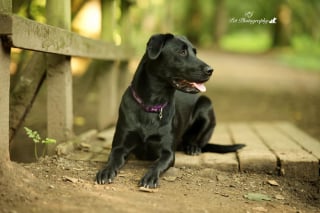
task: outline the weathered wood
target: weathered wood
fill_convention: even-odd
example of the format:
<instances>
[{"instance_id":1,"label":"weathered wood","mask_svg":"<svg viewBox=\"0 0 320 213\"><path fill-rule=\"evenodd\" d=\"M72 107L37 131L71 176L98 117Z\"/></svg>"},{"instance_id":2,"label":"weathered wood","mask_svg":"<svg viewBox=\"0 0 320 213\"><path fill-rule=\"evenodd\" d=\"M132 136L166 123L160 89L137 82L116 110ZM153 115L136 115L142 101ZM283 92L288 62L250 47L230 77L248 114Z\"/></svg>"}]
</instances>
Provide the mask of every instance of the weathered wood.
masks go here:
<instances>
[{"instance_id":1,"label":"weathered wood","mask_svg":"<svg viewBox=\"0 0 320 213\"><path fill-rule=\"evenodd\" d=\"M130 74L128 66L128 61L121 61L119 66L118 87L118 104L119 106L120 102L122 96L124 92L128 87L133 76Z\"/></svg>"},{"instance_id":2,"label":"weathered wood","mask_svg":"<svg viewBox=\"0 0 320 213\"><path fill-rule=\"evenodd\" d=\"M236 155L235 153L220 154L214 153L204 153L202 154L203 164L204 166L221 170L225 171L229 171L236 172L239 170L239 166ZM231 138L230 135L227 130L227 126L224 124L218 124L212 137L209 143L212 143L224 145L228 145L232 144Z\"/></svg>"},{"instance_id":3,"label":"weathered wood","mask_svg":"<svg viewBox=\"0 0 320 213\"><path fill-rule=\"evenodd\" d=\"M0 164L5 161L9 161L9 100L10 78L10 47L6 46L4 41L3 38L0 38L0 114L1 112L0 121Z\"/></svg>"},{"instance_id":4,"label":"weathered wood","mask_svg":"<svg viewBox=\"0 0 320 213\"><path fill-rule=\"evenodd\" d=\"M202 164L202 161L201 156L196 156L186 155L185 153L181 152L176 152L175 155L175 162L174 166L179 168L184 167L195 168L200 167L198 166Z\"/></svg>"},{"instance_id":5,"label":"weathered wood","mask_svg":"<svg viewBox=\"0 0 320 213\"><path fill-rule=\"evenodd\" d=\"M58 144L65 141L73 135L73 112L72 79L70 57L52 54L47 54L47 107L48 137L56 139ZM59 27L65 28L66 30L70 30L71 24L70 20L71 18L71 4L70 0L67 1L63 0L47 0L46 4L47 16L47 20L48 24ZM49 154L53 154L55 150L54 149L57 144L53 144L48 147ZM54 42L58 41L56 37ZM64 45L68 46L66 42Z\"/></svg>"},{"instance_id":6,"label":"weathered wood","mask_svg":"<svg viewBox=\"0 0 320 213\"><path fill-rule=\"evenodd\" d=\"M11 15L6 14L6 15L0 13L0 36L1 34L4 35L11 35L12 33L12 22Z\"/></svg>"},{"instance_id":7,"label":"weathered wood","mask_svg":"<svg viewBox=\"0 0 320 213\"><path fill-rule=\"evenodd\" d=\"M84 142L86 143L96 139L98 133L97 130L93 129L91 129L66 142L64 143L59 144L56 148L56 153L59 155L66 155L75 150L75 149L79 144Z\"/></svg>"},{"instance_id":8,"label":"weathered wood","mask_svg":"<svg viewBox=\"0 0 320 213\"><path fill-rule=\"evenodd\" d=\"M45 72L46 68L45 57L43 53L35 52L33 54L22 72L20 72L15 85L13 85L10 96L10 140L11 142L16 132L19 128L24 120L25 117L31 108L34 101L39 91L43 81L45 78Z\"/></svg>"},{"instance_id":9,"label":"weathered wood","mask_svg":"<svg viewBox=\"0 0 320 213\"><path fill-rule=\"evenodd\" d=\"M98 129L100 130L105 128L115 123L117 115L118 101L118 69L119 65L117 62L109 61L108 62L99 64L99 68L98 87L99 91L98 118ZM105 41L113 41L113 31L115 23L115 8L116 0L102 0L101 3L102 3L101 12L102 16L101 27L102 27L101 34L101 39Z\"/></svg>"},{"instance_id":10,"label":"weathered wood","mask_svg":"<svg viewBox=\"0 0 320 213\"><path fill-rule=\"evenodd\" d=\"M288 122L277 122L276 121L275 126L279 128L286 134L294 141L295 141L302 147L310 153L320 160L320 142L315 139L298 128L292 124Z\"/></svg>"},{"instance_id":11,"label":"weathered wood","mask_svg":"<svg viewBox=\"0 0 320 213\"><path fill-rule=\"evenodd\" d=\"M104 63L100 63L99 70L100 68L100 72L98 80L99 98L98 111L98 115L97 119L98 123L98 129L101 130L115 123L118 115L118 88L117 84L118 80L118 63L112 62L108 62Z\"/></svg>"},{"instance_id":12,"label":"weathered wood","mask_svg":"<svg viewBox=\"0 0 320 213\"><path fill-rule=\"evenodd\" d=\"M238 151L239 160L240 166L240 171L245 172L265 172L269 174L277 172L277 160L276 155L272 153L257 135L252 130L247 123L239 122L235 122L233 123L229 123L228 126L230 130L230 133L235 143L241 143L246 144L246 147Z\"/></svg>"},{"instance_id":13,"label":"weathered wood","mask_svg":"<svg viewBox=\"0 0 320 213\"><path fill-rule=\"evenodd\" d=\"M12 0L0 0L0 13L11 13L12 9Z\"/></svg>"},{"instance_id":14,"label":"weathered wood","mask_svg":"<svg viewBox=\"0 0 320 213\"><path fill-rule=\"evenodd\" d=\"M265 172L270 173L274 172L276 168L282 169L283 175L298 178L305 180L315 180L318 178L317 171L317 159L305 152L302 148L289 138L283 130L279 128L279 123L268 123L256 122L252 123L236 122L230 123L219 123L210 143L225 144L231 144L231 141L248 145L237 153L240 164L241 171L256 172ZM197 156L193 156L187 155L182 152L176 152L175 159L175 167L204 168L210 168L209 171L213 169L232 172L238 172L238 164L233 162L237 160L234 153L226 154L203 153ZM111 149L111 142L115 129L113 127L98 134L97 139L88 141L89 149L84 151L77 150L66 157L71 159L80 160L88 160L93 161L106 162ZM294 128L290 133L294 134L299 129ZM271 152L271 147L278 151Z\"/></svg>"},{"instance_id":15,"label":"weathered wood","mask_svg":"<svg viewBox=\"0 0 320 213\"><path fill-rule=\"evenodd\" d=\"M121 44L124 48L129 49L131 45L130 42L130 36L126 35L130 35L132 27L130 26L132 25L130 17L130 8L133 3L133 2L128 1L124 0L126 1L121 1L121 13L122 15L120 19L121 35ZM129 71L128 65L128 61L121 61L119 67L119 80L118 78L119 84L118 88L119 90L119 100L120 102L123 93L128 87L132 78L132 76Z\"/></svg>"},{"instance_id":16,"label":"weathered wood","mask_svg":"<svg viewBox=\"0 0 320 213\"><path fill-rule=\"evenodd\" d=\"M44 24L43 24L14 15L0 14L0 34L7 34L11 35L11 40L12 46L18 48L57 54L72 56L86 57L95 59L108 60L128 60L131 54L131 51L107 42L90 39L69 31L56 27Z\"/></svg>"},{"instance_id":17,"label":"weathered wood","mask_svg":"<svg viewBox=\"0 0 320 213\"><path fill-rule=\"evenodd\" d=\"M48 137L56 139L58 143L66 140L72 136L73 132L73 114L72 91L72 79L70 63L70 58L66 58L66 56L58 56L60 55L48 56L47 54L47 117L47 121ZM48 152L52 154L53 150L52 149ZM53 145L49 147L55 147Z\"/></svg>"},{"instance_id":18,"label":"weathered wood","mask_svg":"<svg viewBox=\"0 0 320 213\"><path fill-rule=\"evenodd\" d=\"M318 159L309 153L304 150L287 136L280 131L276 127L269 123L257 122L258 123L253 123L253 127L257 132L266 144L277 156L279 160L281 171L280 169L280 173L285 176L297 178L301 178L307 180L317 180L319 177L319 168Z\"/></svg>"}]
</instances>

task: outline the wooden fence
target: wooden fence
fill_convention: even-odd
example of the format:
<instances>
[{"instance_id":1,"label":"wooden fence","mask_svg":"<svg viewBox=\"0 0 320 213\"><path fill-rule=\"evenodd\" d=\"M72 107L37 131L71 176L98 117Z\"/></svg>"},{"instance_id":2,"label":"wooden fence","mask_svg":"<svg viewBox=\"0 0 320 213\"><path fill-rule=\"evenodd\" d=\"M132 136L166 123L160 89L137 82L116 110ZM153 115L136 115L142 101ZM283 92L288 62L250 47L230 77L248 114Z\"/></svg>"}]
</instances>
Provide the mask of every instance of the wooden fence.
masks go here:
<instances>
[{"instance_id":1,"label":"wooden fence","mask_svg":"<svg viewBox=\"0 0 320 213\"><path fill-rule=\"evenodd\" d=\"M47 99L47 125L48 137L54 138L60 141L64 141L71 137L73 133L73 114L72 91L72 79L70 62L70 58L74 56L90 58L100 60L103 65L102 75L99 76L100 82L100 90L99 95L103 95L106 98L99 98L101 101L98 107L98 127L102 128L113 122L116 113L118 100L119 82L117 78L119 71L119 67L126 72L126 65L130 55L125 47L119 46L99 40L95 40L84 37L70 31L71 21L71 4L70 0L46 0L47 24L43 24L12 14L12 0L0 0L0 106L0 156L9 159L9 151L8 151L10 136L9 125L10 67L11 58L10 53L12 47L40 52L44 53L44 59L46 63ZM106 38L112 34L112 17L106 18L106 15L113 14L113 6L114 0L102 0L103 26L107 25L109 29L105 29L102 37Z\"/></svg>"}]
</instances>

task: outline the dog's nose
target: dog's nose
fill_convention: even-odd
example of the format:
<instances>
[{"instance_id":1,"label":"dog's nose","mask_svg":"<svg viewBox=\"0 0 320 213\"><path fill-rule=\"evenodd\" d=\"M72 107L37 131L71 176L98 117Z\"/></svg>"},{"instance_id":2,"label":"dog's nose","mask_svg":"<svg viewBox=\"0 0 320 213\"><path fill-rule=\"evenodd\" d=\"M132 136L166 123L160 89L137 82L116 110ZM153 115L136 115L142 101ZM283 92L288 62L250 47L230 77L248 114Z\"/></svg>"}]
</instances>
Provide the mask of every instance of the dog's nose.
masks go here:
<instances>
[{"instance_id":1,"label":"dog's nose","mask_svg":"<svg viewBox=\"0 0 320 213\"><path fill-rule=\"evenodd\" d=\"M214 69L212 67L208 66L204 68L204 72L208 75L211 75L213 73Z\"/></svg>"}]
</instances>

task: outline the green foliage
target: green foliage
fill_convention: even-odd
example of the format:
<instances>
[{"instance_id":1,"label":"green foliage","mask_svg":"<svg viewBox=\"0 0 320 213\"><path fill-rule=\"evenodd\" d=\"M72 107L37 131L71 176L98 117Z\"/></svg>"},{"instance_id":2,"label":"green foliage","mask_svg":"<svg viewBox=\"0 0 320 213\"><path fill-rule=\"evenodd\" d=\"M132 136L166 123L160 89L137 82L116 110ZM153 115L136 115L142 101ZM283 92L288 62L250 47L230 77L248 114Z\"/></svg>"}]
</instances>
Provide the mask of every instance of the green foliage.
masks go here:
<instances>
[{"instance_id":1,"label":"green foliage","mask_svg":"<svg viewBox=\"0 0 320 213\"><path fill-rule=\"evenodd\" d=\"M299 35L301 36L294 36L292 39L292 49L288 52L281 53L279 56L280 61L283 63L288 65L288 66L315 71L320 72L320 59L319 61L320 53L320 42L313 39L308 36L304 35Z\"/></svg>"},{"instance_id":2,"label":"green foliage","mask_svg":"<svg viewBox=\"0 0 320 213\"><path fill-rule=\"evenodd\" d=\"M41 143L45 145L45 149L44 147L41 157L44 157L46 153L48 144L52 144L56 143L56 140L51 138L48 138L42 139L40 135L37 131L34 131L26 127L24 127L26 133L28 137L32 139L34 143L34 152L36 160L40 159L39 158L38 155L37 144Z\"/></svg>"},{"instance_id":3,"label":"green foliage","mask_svg":"<svg viewBox=\"0 0 320 213\"><path fill-rule=\"evenodd\" d=\"M220 43L221 47L225 50L233 52L244 53L259 53L264 52L269 49L269 48L271 44L271 39L268 33L263 31L241 31L230 34L229 34L223 37Z\"/></svg>"},{"instance_id":4,"label":"green foliage","mask_svg":"<svg viewBox=\"0 0 320 213\"><path fill-rule=\"evenodd\" d=\"M19 1L15 0L17 1L13 1L13 4L14 12L21 16L31 18L29 19L35 20L41 23L45 23L46 22L45 13L45 6L46 2L45 0Z\"/></svg>"}]
</instances>

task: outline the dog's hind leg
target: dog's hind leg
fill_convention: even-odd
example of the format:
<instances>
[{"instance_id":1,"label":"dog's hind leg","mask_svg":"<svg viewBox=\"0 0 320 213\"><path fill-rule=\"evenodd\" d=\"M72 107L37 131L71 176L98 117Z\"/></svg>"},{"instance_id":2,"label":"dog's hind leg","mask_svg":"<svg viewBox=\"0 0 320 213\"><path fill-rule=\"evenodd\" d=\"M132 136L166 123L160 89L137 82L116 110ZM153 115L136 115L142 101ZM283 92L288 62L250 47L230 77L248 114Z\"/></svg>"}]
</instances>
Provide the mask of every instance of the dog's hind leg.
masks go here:
<instances>
[{"instance_id":1,"label":"dog's hind leg","mask_svg":"<svg viewBox=\"0 0 320 213\"><path fill-rule=\"evenodd\" d=\"M189 127L184 134L182 139L183 139L182 145L184 150L186 154L191 155L196 155L201 153L201 148L205 146L209 141L212 135L216 122L214 111L210 100L206 96L202 96L197 100L192 116L192 121Z\"/></svg>"}]
</instances>

